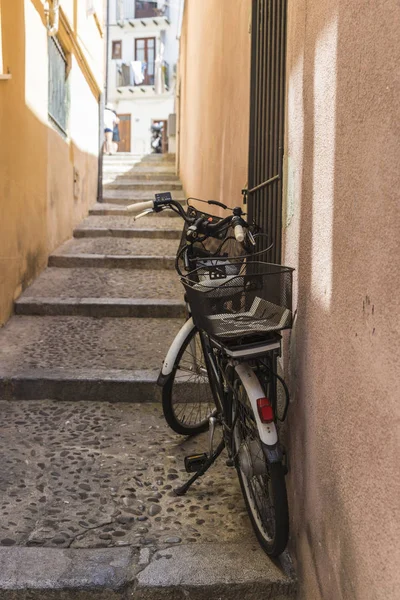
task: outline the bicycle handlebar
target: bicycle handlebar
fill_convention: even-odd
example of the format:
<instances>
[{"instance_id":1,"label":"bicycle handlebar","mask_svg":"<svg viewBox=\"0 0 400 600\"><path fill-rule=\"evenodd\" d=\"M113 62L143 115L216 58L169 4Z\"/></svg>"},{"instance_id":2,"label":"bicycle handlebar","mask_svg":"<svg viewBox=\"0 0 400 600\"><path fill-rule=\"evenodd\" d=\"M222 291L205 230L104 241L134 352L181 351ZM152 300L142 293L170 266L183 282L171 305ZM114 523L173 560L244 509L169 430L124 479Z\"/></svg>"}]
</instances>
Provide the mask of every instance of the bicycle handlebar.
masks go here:
<instances>
[{"instance_id":1,"label":"bicycle handlebar","mask_svg":"<svg viewBox=\"0 0 400 600\"><path fill-rule=\"evenodd\" d=\"M133 214L135 214L148 209L154 209L154 201L153 200L149 201L141 202L129 205L126 208L126 210Z\"/></svg>"},{"instance_id":2,"label":"bicycle handlebar","mask_svg":"<svg viewBox=\"0 0 400 600\"><path fill-rule=\"evenodd\" d=\"M241 224L237 224L234 228L234 234L237 241L241 243L244 241L245 233L244 235L244 230Z\"/></svg>"},{"instance_id":3,"label":"bicycle handlebar","mask_svg":"<svg viewBox=\"0 0 400 600\"><path fill-rule=\"evenodd\" d=\"M178 202L170 198L164 198L131 204L126 207L126 211L132 214L137 214L144 211L151 210L158 212L169 207L176 212L191 226L193 239L199 234L207 236L218 232L228 225L232 225L237 242L242 243L245 237L244 226L248 226L246 222L241 218L241 208L234 209L234 214L226 217L215 223L210 222L206 216L195 219L187 216L180 202ZM209 201L210 204L215 204L221 206L226 206L214 201Z\"/></svg>"}]
</instances>

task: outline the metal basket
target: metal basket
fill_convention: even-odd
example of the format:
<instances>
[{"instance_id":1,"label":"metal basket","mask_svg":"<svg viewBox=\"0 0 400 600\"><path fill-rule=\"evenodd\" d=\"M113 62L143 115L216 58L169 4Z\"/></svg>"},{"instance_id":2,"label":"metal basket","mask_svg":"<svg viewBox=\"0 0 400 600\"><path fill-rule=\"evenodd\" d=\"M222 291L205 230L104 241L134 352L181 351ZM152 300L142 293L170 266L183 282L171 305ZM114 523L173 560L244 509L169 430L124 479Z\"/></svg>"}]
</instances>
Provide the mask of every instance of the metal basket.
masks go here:
<instances>
[{"instance_id":1,"label":"metal basket","mask_svg":"<svg viewBox=\"0 0 400 600\"><path fill-rule=\"evenodd\" d=\"M263 334L292 327L292 268L264 262L249 260L225 260L219 257L210 259L204 259L203 264L194 271L181 278L186 292L196 326L214 337L222 339Z\"/></svg>"}]
</instances>

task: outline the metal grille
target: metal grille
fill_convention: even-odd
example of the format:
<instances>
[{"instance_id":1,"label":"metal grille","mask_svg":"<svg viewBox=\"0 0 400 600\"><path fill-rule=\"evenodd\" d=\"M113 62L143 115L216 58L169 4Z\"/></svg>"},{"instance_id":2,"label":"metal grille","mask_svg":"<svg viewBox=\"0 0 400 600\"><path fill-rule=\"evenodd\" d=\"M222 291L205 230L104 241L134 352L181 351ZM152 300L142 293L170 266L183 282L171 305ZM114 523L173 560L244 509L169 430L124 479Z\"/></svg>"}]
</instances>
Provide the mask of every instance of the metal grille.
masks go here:
<instances>
[{"instance_id":1,"label":"metal grille","mask_svg":"<svg viewBox=\"0 0 400 600\"><path fill-rule=\"evenodd\" d=\"M68 102L67 65L67 61L59 42L51 36L48 40L48 53L49 57L48 78L48 112L51 119L62 132L67 136Z\"/></svg>"},{"instance_id":2,"label":"metal grille","mask_svg":"<svg viewBox=\"0 0 400 600\"><path fill-rule=\"evenodd\" d=\"M287 0L253 0L252 7L251 68L250 121L248 179L248 209L249 221L253 220L262 227L264 232L268 234L268 241L263 240L264 247L273 243L273 247L267 252L265 260L274 263L281 263L282 194L282 169L284 145L284 113Z\"/></svg>"}]
</instances>

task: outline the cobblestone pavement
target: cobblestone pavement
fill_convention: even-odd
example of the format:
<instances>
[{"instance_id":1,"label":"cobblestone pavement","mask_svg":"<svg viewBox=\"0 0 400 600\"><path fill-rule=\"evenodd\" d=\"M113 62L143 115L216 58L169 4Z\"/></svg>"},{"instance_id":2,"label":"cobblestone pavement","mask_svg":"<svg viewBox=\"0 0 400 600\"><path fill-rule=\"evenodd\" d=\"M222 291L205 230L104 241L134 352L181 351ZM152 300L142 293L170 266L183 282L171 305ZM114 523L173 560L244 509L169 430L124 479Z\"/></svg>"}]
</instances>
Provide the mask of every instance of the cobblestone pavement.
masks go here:
<instances>
[{"instance_id":1,"label":"cobblestone pavement","mask_svg":"<svg viewBox=\"0 0 400 600\"><path fill-rule=\"evenodd\" d=\"M175 544L204 542L254 540L244 507L235 471L227 467L223 456L193 487L185 497L174 497L173 488L188 477L183 468L184 455L206 450L207 440L203 435L193 439L182 438L170 431L164 421L160 406L126 404L58 402L44 400L19 403L0 402L3 434L0 443L0 497L1 503L0 546L22 545L67 548L94 548L124 546L165 548Z\"/></svg>"}]
</instances>

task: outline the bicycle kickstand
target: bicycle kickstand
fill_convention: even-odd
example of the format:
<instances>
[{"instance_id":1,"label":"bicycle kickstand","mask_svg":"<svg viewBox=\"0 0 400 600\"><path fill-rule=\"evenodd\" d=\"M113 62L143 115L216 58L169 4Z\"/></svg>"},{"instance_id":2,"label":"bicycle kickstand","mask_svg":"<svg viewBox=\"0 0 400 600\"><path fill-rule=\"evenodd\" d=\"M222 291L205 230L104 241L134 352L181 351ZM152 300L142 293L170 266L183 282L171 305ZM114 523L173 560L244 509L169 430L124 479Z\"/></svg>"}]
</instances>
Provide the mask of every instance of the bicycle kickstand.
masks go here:
<instances>
[{"instance_id":1,"label":"bicycle kickstand","mask_svg":"<svg viewBox=\"0 0 400 600\"><path fill-rule=\"evenodd\" d=\"M221 453L225 446L225 442L226 441L222 440L216 449L204 462L200 469L184 484L180 487L174 490L175 495L179 496L183 496L189 489L193 483L209 469Z\"/></svg>"}]
</instances>

